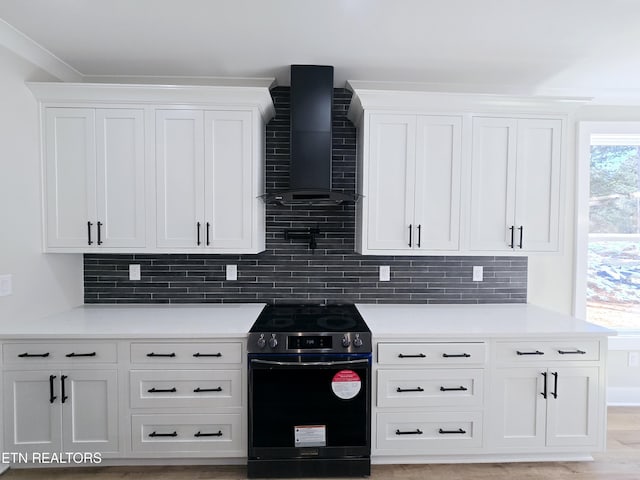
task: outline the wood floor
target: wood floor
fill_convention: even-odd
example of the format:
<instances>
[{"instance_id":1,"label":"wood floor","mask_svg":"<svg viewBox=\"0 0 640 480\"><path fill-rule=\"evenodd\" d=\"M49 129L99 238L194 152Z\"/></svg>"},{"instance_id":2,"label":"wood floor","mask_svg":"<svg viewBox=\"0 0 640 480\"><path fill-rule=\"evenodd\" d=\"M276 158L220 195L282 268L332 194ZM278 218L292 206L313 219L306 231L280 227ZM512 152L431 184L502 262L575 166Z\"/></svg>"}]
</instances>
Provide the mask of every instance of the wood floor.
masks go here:
<instances>
[{"instance_id":1,"label":"wood floor","mask_svg":"<svg viewBox=\"0 0 640 480\"><path fill-rule=\"evenodd\" d=\"M370 479L377 480L541 480L640 480L640 407L612 407L608 413L608 452L595 455L595 462L567 462L488 464L422 465L373 465ZM234 480L246 478L245 467L228 466L222 467L198 466L196 467L109 467L37 469L13 469L5 473L0 480L76 480L88 478L95 480Z\"/></svg>"}]
</instances>

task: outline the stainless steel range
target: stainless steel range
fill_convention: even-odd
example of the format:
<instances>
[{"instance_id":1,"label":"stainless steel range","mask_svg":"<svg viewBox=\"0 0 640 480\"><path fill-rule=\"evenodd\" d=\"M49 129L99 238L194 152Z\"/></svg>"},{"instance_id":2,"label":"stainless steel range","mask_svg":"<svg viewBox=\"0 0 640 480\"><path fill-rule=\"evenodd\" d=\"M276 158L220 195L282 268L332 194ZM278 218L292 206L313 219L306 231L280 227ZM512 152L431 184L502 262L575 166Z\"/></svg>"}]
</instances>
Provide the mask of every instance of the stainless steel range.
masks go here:
<instances>
[{"instance_id":1,"label":"stainless steel range","mask_svg":"<svg viewBox=\"0 0 640 480\"><path fill-rule=\"evenodd\" d=\"M250 478L260 477L365 476L370 474L371 332L354 305L267 305L250 330L248 341L249 389L249 417L248 474Z\"/></svg>"}]
</instances>

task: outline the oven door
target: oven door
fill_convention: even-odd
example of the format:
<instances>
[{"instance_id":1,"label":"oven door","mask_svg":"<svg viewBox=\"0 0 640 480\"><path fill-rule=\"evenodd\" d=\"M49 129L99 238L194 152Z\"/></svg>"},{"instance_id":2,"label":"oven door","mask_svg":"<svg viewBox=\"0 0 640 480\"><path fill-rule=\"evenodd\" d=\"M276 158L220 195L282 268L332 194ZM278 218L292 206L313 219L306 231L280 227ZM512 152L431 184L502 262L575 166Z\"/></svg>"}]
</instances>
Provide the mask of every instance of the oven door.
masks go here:
<instances>
[{"instance_id":1,"label":"oven door","mask_svg":"<svg viewBox=\"0 0 640 480\"><path fill-rule=\"evenodd\" d=\"M368 457L370 453L370 397L371 354L329 355L249 355L249 458L256 459L329 458Z\"/></svg>"}]
</instances>

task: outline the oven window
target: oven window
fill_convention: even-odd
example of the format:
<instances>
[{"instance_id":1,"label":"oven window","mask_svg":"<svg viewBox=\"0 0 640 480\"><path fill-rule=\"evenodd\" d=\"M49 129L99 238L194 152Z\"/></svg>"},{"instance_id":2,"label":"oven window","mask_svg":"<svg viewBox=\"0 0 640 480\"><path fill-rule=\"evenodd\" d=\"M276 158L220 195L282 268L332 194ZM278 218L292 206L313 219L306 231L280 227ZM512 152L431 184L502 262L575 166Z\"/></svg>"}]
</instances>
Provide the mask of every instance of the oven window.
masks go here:
<instances>
[{"instance_id":1,"label":"oven window","mask_svg":"<svg viewBox=\"0 0 640 480\"><path fill-rule=\"evenodd\" d=\"M252 394L250 414L252 418L252 446L257 447L295 447L294 427L304 425L325 426L326 447L364 446L368 444L369 426L369 367L349 367L361 379L361 388L353 398L344 399L339 397L351 396L336 394L331 386L338 371L344 373L344 368L319 368L306 366L292 367L252 368Z\"/></svg>"}]
</instances>

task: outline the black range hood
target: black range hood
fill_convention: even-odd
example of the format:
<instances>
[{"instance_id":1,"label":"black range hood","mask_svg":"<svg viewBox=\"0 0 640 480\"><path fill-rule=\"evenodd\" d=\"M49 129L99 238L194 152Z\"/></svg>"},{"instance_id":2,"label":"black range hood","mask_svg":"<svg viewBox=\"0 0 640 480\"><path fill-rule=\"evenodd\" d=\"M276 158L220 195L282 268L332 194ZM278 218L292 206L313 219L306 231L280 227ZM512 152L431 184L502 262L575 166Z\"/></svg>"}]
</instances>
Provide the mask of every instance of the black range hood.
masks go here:
<instances>
[{"instance_id":1,"label":"black range hood","mask_svg":"<svg viewBox=\"0 0 640 480\"><path fill-rule=\"evenodd\" d=\"M291 65L290 110L290 181L288 190L265 195L265 201L270 204L285 205L337 205L347 202L355 202L359 196L332 190L332 115L333 93L333 66Z\"/></svg>"}]
</instances>

